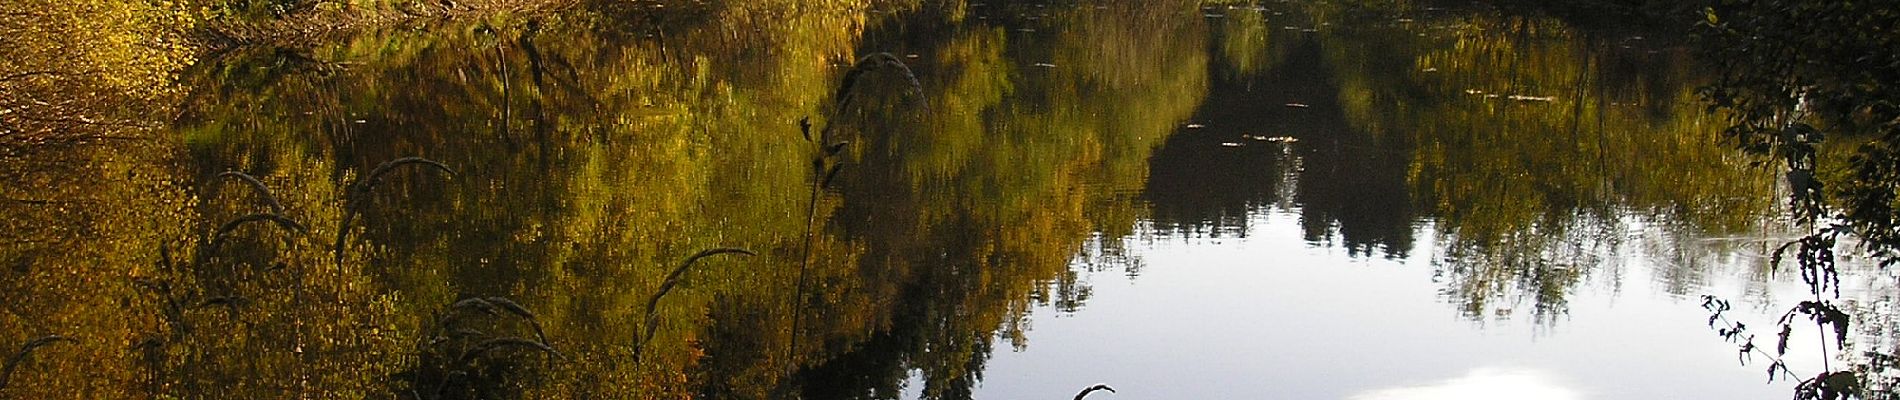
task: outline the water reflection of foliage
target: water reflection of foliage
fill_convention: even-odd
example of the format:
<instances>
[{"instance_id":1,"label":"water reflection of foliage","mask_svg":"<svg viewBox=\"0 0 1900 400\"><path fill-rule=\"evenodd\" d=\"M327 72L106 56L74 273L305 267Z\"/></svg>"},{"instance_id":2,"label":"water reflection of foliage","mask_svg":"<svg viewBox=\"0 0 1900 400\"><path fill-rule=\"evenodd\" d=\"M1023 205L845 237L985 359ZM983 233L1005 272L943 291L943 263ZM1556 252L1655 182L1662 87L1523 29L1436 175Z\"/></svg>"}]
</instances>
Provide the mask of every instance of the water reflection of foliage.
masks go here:
<instances>
[{"instance_id":1,"label":"water reflection of foliage","mask_svg":"<svg viewBox=\"0 0 1900 400\"><path fill-rule=\"evenodd\" d=\"M981 26L962 30L918 59L946 61L920 67L946 74L926 82L927 91L940 96L919 131L883 129L890 134L863 137L863 165L887 168L900 173L867 173L846 180L840 230L869 232L868 262L919 282L897 293L892 330L869 339L869 345L812 372L832 378L873 359L858 354L901 353L904 365L921 370L926 398L968 398L998 334L1015 346L1026 346L1025 317L1033 298L1071 304L1087 290L1076 290L1069 262L1096 230L1119 237L1134 225L1130 204L1108 196L1142 181L1144 154L1195 107L1203 75L1178 71L1201 71L1207 60L1190 47L1149 42L1185 36L1199 27L1191 21L1156 18L1131 5L1098 10L1050 11L1044 22L1067 28L1050 37ZM881 368L892 373L885 384L903 382L902 369ZM1045 75L1031 80L998 79L1019 74ZM884 386L870 392L893 392L895 388ZM1041 283L1053 280L1061 282L1051 289ZM1164 5L1188 9L1190 3Z\"/></svg>"},{"instance_id":2,"label":"water reflection of foliage","mask_svg":"<svg viewBox=\"0 0 1900 400\"><path fill-rule=\"evenodd\" d=\"M131 128L154 126L150 121L164 118L166 108L132 107L146 101L166 101L176 93L167 85L173 72L188 62L189 49L177 41L173 29L180 22L165 13L154 12L148 5L123 2L10 0L0 3L0 39L0 161L8 161L31 152L104 142L117 143L140 136L125 132Z\"/></svg>"},{"instance_id":3,"label":"water reflection of foliage","mask_svg":"<svg viewBox=\"0 0 1900 400\"><path fill-rule=\"evenodd\" d=\"M1773 262L1780 264L1784 250L1792 270L1798 271L1815 296L1790 310L1810 318L1818 330L1844 331L1850 323L1886 328L1884 332L1857 339L1866 343L1848 347L1846 337L1835 338L1835 346L1853 366L1839 369L1823 362L1820 373L1796 386L1796 398L1894 398L1900 369L1896 369L1891 319L1880 313L1858 313L1850 319L1845 312L1866 310L1853 302L1841 300L1840 274L1850 265L1837 265L1836 248L1849 238L1860 253L1883 267L1900 262L1900 216L1895 207L1900 187L1895 161L1900 158L1900 112L1889 102L1895 95L1897 66L1890 51L1897 37L1885 31L1842 27L1892 26L1897 18L1885 5L1854 2L1821 3L1766 0L1710 3L1696 27L1701 52L1718 61L1717 80L1704 91L1713 108L1729 115L1725 132L1733 145L1747 154L1767 157L1788 182L1787 199L1794 226L1808 236L1780 247ZM1824 334L1820 340L1825 352L1827 339ZM1780 322L1785 333L1790 320Z\"/></svg>"},{"instance_id":4,"label":"water reflection of foliage","mask_svg":"<svg viewBox=\"0 0 1900 400\"><path fill-rule=\"evenodd\" d=\"M820 103L836 72L827 60L847 60L868 20L862 13L801 11L784 18L710 18L664 26L613 23L587 12L446 26L431 34L388 32L309 50L241 52L194 69L181 152L163 145L104 166L154 175L144 185L117 181L91 194L128 206L97 224L56 223L75 213L21 205L13 222L80 227L108 238L111 256L73 251L80 243L8 247L10 259L114 279L55 277L7 279L30 298L99 301L65 307L18 301L19 309L78 316L6 318L3 332L25 337L44 325L83 333L88 343L143 343L136 357L115 346L75 346L91 356L49 358L36 370L93 371L56 378L34 374L48 392L108 381L99 391L160 395L214 392L243 398L308 392L354 397L426 392L432 380L404 380L426 361L415 350L443 306L465 297L507 295L532 308L571 363L542 365L490 393L527 397L775 397L865 353L902 363L868 385L889 388L904 381L906 369L923 369L931 397L967 397L999 329L1016 345L1024 345L1023 316L1035 301L1080 304L1069 259L1092 237L1125 235L1140 214L1113 193L1139 185L1146 151L1195 106L1204 75L1175 73L1207 63L1199 48L1152 44L1126 49L1121 44L1201 36L1192 20L1162 23L1131 6L1103 12L1066 12L1049 18L1078 29L1045 39L966 19L937 29L965 31L925 48L930 109L959 111L882 129L858 129L857 167L841 175L839 194L821 203L812 300L793 305L791 281L808 178L791 123ZM261 206L228 187L198 198L191 182L230 169L252 172L280 195L286 213L316 229L308 236L242 229L206 269L116 269L154 264L156 248L191 249L197 233ZM658 330L640 365L627 362L641 303L684 251L731 244L765 250L754 262L707 264L658 305ZM347 212L345 185L383 160L418 154L459 167L457 180L393 179L375 193L338 253L327 242ZM200 309L176 318L116 318L124 299L144 316L161 315L168 298L188 302L246 298L232 313ZM164 278L174 292L161 295L135 293L125 277ZM796 333L790 307L818 308ZM1030 73L1055 75L1028 86L1006 77ZM1030 57L1064 66L1051 71L1013 62ZM73 238L81 234L35 230L22 238ZM745 5L720 5L715 15L751 15ZM33 282L100 282L87 287L32 287ZM28 185L39 193L78 185L49 181ZM738 43L721 32L764 31ZM788 356L787 339L807 344Z\"/></svg>"},{"instance_id":5,"label":"water reflection of foliage","mask_svg":"<svg viewBox=\"0 0 1900 400\"><path fill-rule=\"evenodd\" d=\"M0 182L0 260L8 268L0 282L0 341L10 348L31 338L55 333L79 339L76 343L45 348L13 369L4 395L22 398L48 398L86 394L102 397L124 397L127 389L148 381L130 347L155 328L151 318L128 318L125 310L152 306L127 277L150 276L157 243L183 237L200 229L187 215L193 201L191 191L174 182L178 169L166 167L175 157L167 144L144 135L170 108L139 105L173 100L177 92L166 85L173 71L186 63L187 50L181 44L152 38L170 38L175 22L133 2L11 0L0 4L0 65Z\"/></svg>"},{"instance_id":6,"label":"water reflection of foliage","mask_svg":"<svg viewBox=\"0 0 1900 400\"><path fill-rule=\"evenodd\" d=\"M1322 122L1301 142L1316 153L1302 158L1301 195L1322 195L1341 178L1324 175L1345 166L1363 170L1346 174L1358 185L1382 175L1401 180L1412 210L1431 221L1446 254L1441 272L1449 280L1447 292L1472 316L1501 313L1521 292L1540 312L1562 312L1566 292L1615 258L1577 256L1654 248L1700 256L1720 254L1709 249L1637 245L1618 239L1628 226L1665 221L1714 237L1757 230L1769 205L1770 182L1740 168L1747 160L1719 151L1705 132L1712 123L1695 102L1693 62L1675 49L1574 29L1549 19L1483 13L1394 12L1350 7L1309 9L1317 29L1309 34L1323 52L1325 74L1336 80L1336 97L1348 128ZM1376 241L1354 238L1353 230L1395 238L1409 236L1411 219L1354 218L1408 207L1392 205L1308 215L1307 225L1342 233L1347 243ZM1345 195L1345 202L1316 199L1303 204L1337 205L1392 195ZM1320 112L1330 99L1310 100Z\"/></svg>"},{"instance_id":7,"label":"water reflection of foliage","mask_svg":"<svg viewBox=\"0 0 1900 400\"><path fill-rule=\"evenodd\" d=\"M39 376L47 393L68 393L104 378L113 393L279 395L287 389L361 397L411 391L399 378L422 362L413 350L438 310L462 297L507 295L534 309L572 363L546 366L505 392L522 397L778 397L802 388L811 397L834 397L827 390L892 398L910 370L921 370L929 398L967 398L998 337L1024 347L1027 309L1043 301L1071 311L1088 296L1071 263L1076 253L1110 249L1145 216L1125 194L1145 187L1150 152L1202 106L1208 87L1294 66L1325 71L1331 85L1305 88L1314 109L1335 110L1312 121L1300 155L1272 159L1306 171L1261 192L1300 200L1313 241L1341 238L1359 251L1403 254L1412 244L1412 212L1436 221L1448 252L1446 292L1474 315L1494 314L1518 297L1533 300L1539 318L1561 312L1567 290L1606 266L1579 248L1619 248L1614 223L1631 214L1663 214L1718 233L1745 230L1758 186L1678 182L1736 182L1719 153L1701 152L1683 103L1684 64L1594 47L1601 42L1545 21L1480 17L1429 21L1445 28L1423 38L1400 26L1291 32L1243 14L1203 19L1195 2L1159 1L1080 10L975 9L957 6L927 25L866 17L868 6L821 12L780 3L701 3L685 14L655 13L644 3L602 2L568 14L497 18L427 33L387 32L305 51L240 53L194 70L181 151L162 144L99 156L123 161L65 170L21 187L125 208L9 204L24 241L98 234L112 241L99 249L72 242L6 248L38 275L4 282L27 294L0 331L24 339L51 325L114 343L140 343L169 328L160 320L118 318L121 298L155 316L159 300L105 277L151 276L155 249L257 207L222 191L215 202L197 199L188 182L231 168L254 172L283 195L287 211L320 231L302 238L258 231L231 244L219 267L177 279L220 288L193 298L240 292L254 300L233 319L212 311L189 317L206 327L134 358L110 346L73 346L101 364L50 358L64 378ZM800 302L793 288L811 178L793 122L821 107L840 68L860 47L902 55L922 74L930 113L908 117L832 115L855 134L838 190L818 203L812 297ZM382 161L416 153L467 168L456 181L402 180L379 194L340 264L329 259L328 227L340 225L348 183ZM642 307L668 268L695 249L730 245L762 250L754 261L709 263L658 307L661 323L642 364L628 362ZM1514 103L1463 94L1472 87L1492 93L1558 97L1555 102ZM76 178L129 174L138 178L82 194ZM1299 24L1313 28L1343 11L1320 9ZM792 306L819 310L794 324Z\"/></svg>"}]
</instances>

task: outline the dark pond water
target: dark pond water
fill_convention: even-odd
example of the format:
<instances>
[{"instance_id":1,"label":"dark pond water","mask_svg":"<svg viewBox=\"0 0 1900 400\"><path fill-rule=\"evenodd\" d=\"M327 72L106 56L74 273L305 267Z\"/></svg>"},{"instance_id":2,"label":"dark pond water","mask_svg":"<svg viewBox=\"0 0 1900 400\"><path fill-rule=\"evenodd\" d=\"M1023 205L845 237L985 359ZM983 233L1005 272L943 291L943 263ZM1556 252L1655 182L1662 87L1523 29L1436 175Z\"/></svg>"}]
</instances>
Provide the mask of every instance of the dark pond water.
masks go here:
<instances>
[{"instance_id":1,"label":"dark pond water","mask_svg":"<svg viewBox=\"0 0 1900 400\"><path fill-rule=\"evenodd\" d=\"M1764 384L1763 363L1744 364L1710 326L1699 296L1710 293L1736 302L1729 318L1768 327L1783 306L1808 294L1796 278L1770 275L1766 258L1784 240L1774 179L1714 140L1722 122L1695 101L1701 71L1674 40L1481 9L1435 9L1370 2L1244 3L1147 0L1096 4L891 4L822 10L770 3L626 3L379 32L303 50L245 49L202 62L184 77L185 102L164 133L177 138L93 155L110 162L21 183L52 196L87 198L89 202L9 204L5 338L61 333L82 341L42 351L16 376L25 395L115 397L348 398L1066 398L1099 381L1119 389L1090 398L1483 399L1769 398L1785 396L1790 383ZM240 181L212 177L230 169L258 176L303 234L259 221L216 234L225 223L272 207ZM450 306L464 298L502 296L532 312L531 320L504 311ZM695 252L722 246L753 251L701 258L659 299L665 277ZM356 186L381 163L412 155L444 163L454 175L410 163ZM1819 365L1818 345L1791 349L1790 366ZM1855 273L1848 288L1873 287Z\"/></svg>"}]
</instances>

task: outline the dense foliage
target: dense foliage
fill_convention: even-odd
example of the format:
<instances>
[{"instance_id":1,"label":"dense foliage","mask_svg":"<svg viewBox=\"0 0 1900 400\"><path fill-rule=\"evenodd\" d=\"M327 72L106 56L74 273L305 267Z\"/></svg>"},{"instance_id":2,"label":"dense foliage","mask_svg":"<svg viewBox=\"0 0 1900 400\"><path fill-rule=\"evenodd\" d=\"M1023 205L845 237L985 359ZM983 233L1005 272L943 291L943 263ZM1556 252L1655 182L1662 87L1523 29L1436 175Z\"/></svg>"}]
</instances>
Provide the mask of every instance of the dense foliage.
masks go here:
<instances>
[{"instance_id":1,"label":"dense foliage","mask_svg":"<svg viewBox=\"0 0 1900 400\"><path fill-rule=\"evenodd\" d=\"M1757 0L1726 1L1711 7L1700 30L1709 60L1720 60L1720 81L1709 87L1708 96L1714 107L1730 112L1734 123L1727 133L1743 151L1777 157L1786 169L1795 211L1805 222L1841 223L1887 265L1900 260L1900 199L1895 196L1900 187L1900 55L1893 52L1900 40L1891 30L1900 25L1900 11L1882 2L1812 2Z\"/></svg>"},{"instance_id":2,"label":"dense foliage","mask_svg":"<svg viewBox=\"0 0 1900 400\"><path fill-rule=\"evenodd\" d=\"M1824 371L1797 387L1797 398L1893 398L1896 380L1892 373L1894 348L1882 348L1878 339L1893 332L1878 332L1853 348L1848 347L1849 303L1839 302L1839 269L1834 249L1842 240L1854 240L1883 267L1900 262L1900 170L1900 53L1893 53L1900 40L1893 30L1900 25L1900 11L1885 2L1845 1L1727 0L1711 3L1697 27L1701 51L1719 67L1718 79L1704 91L1712 109L1728 113L1732 123L1725 133L1742 151L1770 157L1785 175L1791 208L1798 223L1810 229L1810 235L1777 251L1777 261L1785 254L1813 289L1814 297L1788 314L1810 316L1815 325L1841 331L1834 343L1836 349L1858 349L1852 369ZM1883 328L1883 312L1858 313Z\"/></svg>"}]
</instances>

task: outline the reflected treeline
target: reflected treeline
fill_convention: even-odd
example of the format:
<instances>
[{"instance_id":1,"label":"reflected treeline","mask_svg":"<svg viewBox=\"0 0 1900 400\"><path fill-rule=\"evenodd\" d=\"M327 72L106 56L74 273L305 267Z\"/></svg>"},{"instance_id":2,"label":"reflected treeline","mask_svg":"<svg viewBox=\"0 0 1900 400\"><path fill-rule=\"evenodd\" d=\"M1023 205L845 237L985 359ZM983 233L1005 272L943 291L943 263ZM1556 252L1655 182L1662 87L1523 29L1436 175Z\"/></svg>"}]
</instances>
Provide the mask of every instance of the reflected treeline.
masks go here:
<instances>
[{"instance_id":1,"label":"reflected treeline","mask_svg":"<svg viewBox=\"0 0 1900 400\"><path fill-rule=\"evenodd\" d=\"M864 129L849 134L861 161L846 168L838 214L830 228L867 241L861 265L877 274L831 284L838 302L890 303L888 328L858 344L832 338L826 343L842 356L807 372L812 398L887 398L895 395L911 370L920 371L923 398L968 399L999 337L1016 348L1026 345L1026 312L1039 301L1072 310L1088 295L1071 264L1074 257L1099 237L1129 236L1141 212L1123 194L1142 185L1148 153L1196 108L1205 89L1203 47L1180 45L1181 39L1207 37L1197 19L1177 17L1195 11L1193 2L1157 1L1067 10L1026 6L973 9L960 27L944 26L945 21L919 21L891 28L909 32L955 32L893 38L916 57L911 67L924 72L929 110L910 109L853 123ZM853 286L891 281L917 283L870 292ZM923 113L914 118L901 118L907 112Z\"/></svg>"},{"instance_id":2,"label":"reflected treeline","mask_svg":"<svg viewBox=\"0 0 1900 400\"><path fill-rule=\"evenodd\" d=\"M968 398L997 339L1024 346L1027 311L1038 303L1077 309L1089 293L1071 263L1086 248L1114 248L1144 214L1129 197L1145 181L1147 155L1197 108L1207 88L1208 45L1177 42L1209 38L1192 2L1156 1L1096 9L887 2L820 10L775 3L600 3L567 13L497 17L418 32L383 32L310 49L244 49L199 63L185 75L174 127L153 134L178 138L83 157L90 167L10 182L9 187L59 200L6 204L10 222L23 226L1 253L12 270L0 337L27 339L57 332L80 340L41 349L15 376L7 395L42 398L82 393L95 397L280 397L287 393L342 397L457 398L673 398L892 397L912 371L921 371L927 398ZM839 76L860 54L889 50L916 71L923 97L892 98L882 85L859 85L851 107L833 110ZM849 143L837 181L808 209L812 148L799 138L797 121L806 116ZM684 258L704 248L750 248L759 257L702 260L657 305L653 338L633 362L633 343L645 327L646 301ZM353 187L382 162L414 155L452 167L452 176L420 168L391 170L372 191ZM471 317L463 299L498 296L521 306L532 319ZM269 211L294 222L301 230L233 222ZM798 287L808 219L817 220L806 287ZM228 170L256 176L270 194L216 176Z\"/></svg>"},{"instance_id":3,"label":"reflected treeline","mask_svg":"<svg viewBox=\"0 0 1900 400\"><path fill-rule=\"evenodd\" d=\"M248 48L198 62L166 96L135 101L151 141L5 163L0 339L17 343L55 333L80 340L39 349L2 390L17 397L260 397L543 398L893 398L915 374L927 399L969 398L993 350L1028 345L1026 313L1040 304L1075 312L1092 292L1079 274L1111 268L1140 272L1120 241L1142 226L1195 235L1243 233L1249 214L1268 206L1300 210L1307 240L1384 258L1434 253L1449 296L1473 316L1500 315L1529 300L1539 320L1562 313L1565 294L1596 273L1616 274L1615 253L1716 254L1725 246L1705 243L1628 244L1654 223L1728 236L1751 230L1770 190L1707 142L1689 94L1693 67L1670 49L1572 30L1545 20L1466 12L1369 12L1343 4L1275 8L1160 0L1082 6L894 0L826 2L588 2L562 13L498 16L415 31L386 31L308 49ZM862 74L842 93L837 86L859 57L885 51L916 78ZM757 257L702 259L647 313L667 274L701 249L749 248ZM420 168L393 170L371 191L354 187L383 162L413 156L443 162L455 175ZM799 121L808 116L823 143L841 143L835 180L810 164L824 150L800 137ZM464 299L500 296L523 311L470 316ZM296 222L297 229L233 223L267 211ZM1704 273L1692 259L1673 282L1688 291ZM269 192L217 177L226 170L254 174Z\"/></svg>"},{"instance_id":4,"label":"reflected treeline","mask_svg":"<svg viewBox=\"0 0 1900 400\"><path fill-rule=\"evenodd\" d=\"M1510 15L1482 9L1441 10L1403 2L1344 2L1310 6L1210 9L1209 19L1230 26L1222 40L1254 42L1243 46L1217 44L1216 83L1205 108L1156 155L1147 195L1162 226L1234 227L1260 205L1297 206L1309 241L1343 247L1355 254L1408 257L1421 234L1433 235L1431 253L1450 298L1472 317L1508 316L1519 304L1532 307L1539 322L1562 313L1565 294L1602 268L1615 280L1626 257L1673 259L1662 273L1672 291L1693 291L1711 262L1735 252L1762 254L1764 240L1681 241L1668 239L1683 233L1724 238L1756 232L1772 209L1772 178L1745 168L1747 159L1722 151L1712 132L1718 121L1704 114L1694 95L1697 65L1679 49L1657 40L1571 28L1554 19Z\"/></svg>"}]
</instances>

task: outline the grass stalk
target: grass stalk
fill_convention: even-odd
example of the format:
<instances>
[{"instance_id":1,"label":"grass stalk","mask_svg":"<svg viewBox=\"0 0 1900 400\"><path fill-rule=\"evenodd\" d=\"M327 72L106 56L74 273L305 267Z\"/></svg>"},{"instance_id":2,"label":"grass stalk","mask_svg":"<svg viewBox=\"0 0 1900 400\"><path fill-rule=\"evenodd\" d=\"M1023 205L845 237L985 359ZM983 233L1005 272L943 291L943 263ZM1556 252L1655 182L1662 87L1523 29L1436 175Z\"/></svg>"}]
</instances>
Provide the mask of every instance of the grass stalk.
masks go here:
<instances>
[{"instance_id":1,"label":"grass stalk","mask_svg":"<svg viewBox=\"0 0 1900 400\"><path fill-rule=\"evenodd\" d=\"M646 303L643 332L634 345L633 352L633 360L637 365L642 355L643 349L656 332L658 319L657 303L674 288L687 270L699 260L703 258L721 254L741 254L747 256L756 256L754 252L739 248L715 248L702 251L687 258L682 264L671 271L664 279L659 287Z\"/></svg>"},{"instance_id":2,"label":"grass stalk","mask_svg":"<svg viewBox=\"0 0 1900 400\"><path fill-rule=\"evenodd\" d=\"M40 348L61 342L77 343L79 340L59 335L48 335L30 340L7 361L3 370L0 370L0 390L4 390L9 385L11 377L20 363L27 359L34 351Z\"/></svg>"}]
</instances>

